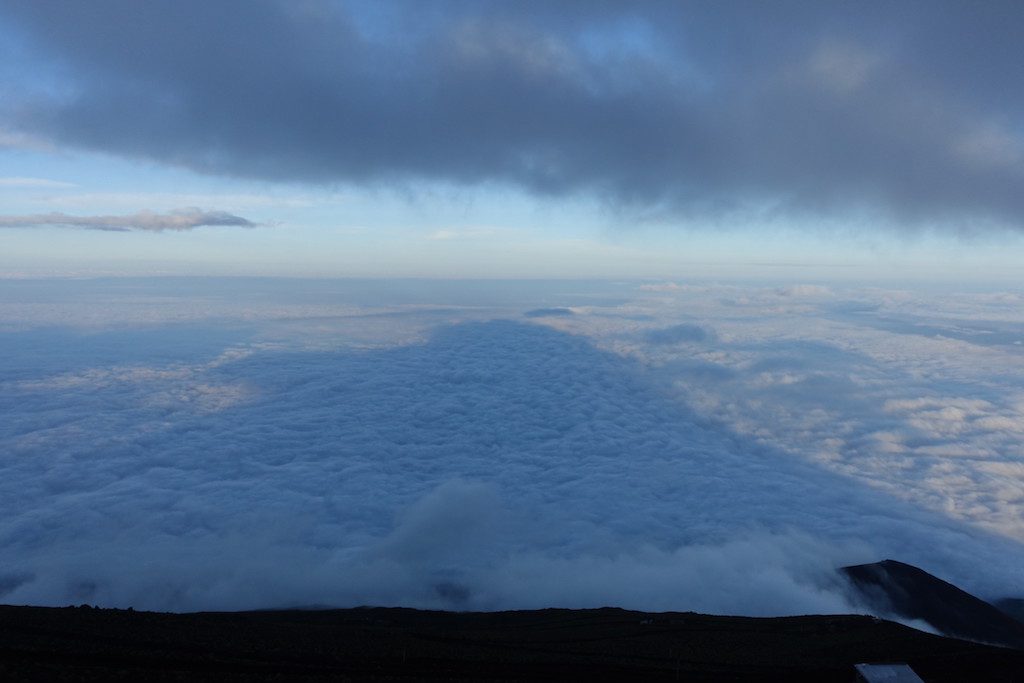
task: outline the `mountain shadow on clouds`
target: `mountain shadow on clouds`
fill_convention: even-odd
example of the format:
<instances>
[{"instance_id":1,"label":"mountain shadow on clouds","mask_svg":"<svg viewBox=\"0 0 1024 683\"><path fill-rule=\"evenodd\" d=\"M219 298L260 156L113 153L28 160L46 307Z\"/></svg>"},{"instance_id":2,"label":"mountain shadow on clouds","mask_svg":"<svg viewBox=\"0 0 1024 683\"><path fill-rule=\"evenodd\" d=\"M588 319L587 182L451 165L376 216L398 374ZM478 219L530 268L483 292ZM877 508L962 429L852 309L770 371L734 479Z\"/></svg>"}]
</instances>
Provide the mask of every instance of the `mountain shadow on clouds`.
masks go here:
<instances>
[{"instance_id":1,"label":"mountain shadow on clouds","mask_svg":"<svg viewBox=\"0 0 1024 683\"><path fill-rule=\"evenodd\" d=\"M63 384L58 395L35 390L2 398L19 416L18 431L0 435L14 445L0 485L0 555L11 561L6 574L33 578L12 586L4 599L10 603L68 604L76 586L92 585L91 603L155 609L235 609L302 604L368 604L482 609L604 605L758 615L849 611L835 567L886 554L936 568L970 590L1015 595L1021 546L918 508L696 416L640 363L595 348L583 338L529 323L494 321L439 328L427 342L383 349L312 351L263 350L209 367L194 377L164 379L156 372L143 383ZM76 438L48 439L33 419L61 429L73 407ZM193 405L190 396L216 394L225 388L242 388L222 403Z\"/></svg>"}]
</instances>

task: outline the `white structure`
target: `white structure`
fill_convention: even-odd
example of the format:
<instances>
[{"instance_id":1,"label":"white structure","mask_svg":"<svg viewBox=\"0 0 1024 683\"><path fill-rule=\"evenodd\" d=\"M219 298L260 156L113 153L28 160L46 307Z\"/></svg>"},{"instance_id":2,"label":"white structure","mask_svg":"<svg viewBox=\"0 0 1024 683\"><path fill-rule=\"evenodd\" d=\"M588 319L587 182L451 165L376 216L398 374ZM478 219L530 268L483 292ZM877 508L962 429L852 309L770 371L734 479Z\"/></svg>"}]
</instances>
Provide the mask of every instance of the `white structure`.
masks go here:
<instances>
[{"instance_id":1,"label":"white structure","mask_svg":"<svg viewBox=\"0 0 1024 683\"><path fill-rule=\"evenodd\" d=\"M864 663L854 665L858 675L856 679L858 683L923 683L922 679L906 664L871 664Z\"/></svg>"}]
</instances>

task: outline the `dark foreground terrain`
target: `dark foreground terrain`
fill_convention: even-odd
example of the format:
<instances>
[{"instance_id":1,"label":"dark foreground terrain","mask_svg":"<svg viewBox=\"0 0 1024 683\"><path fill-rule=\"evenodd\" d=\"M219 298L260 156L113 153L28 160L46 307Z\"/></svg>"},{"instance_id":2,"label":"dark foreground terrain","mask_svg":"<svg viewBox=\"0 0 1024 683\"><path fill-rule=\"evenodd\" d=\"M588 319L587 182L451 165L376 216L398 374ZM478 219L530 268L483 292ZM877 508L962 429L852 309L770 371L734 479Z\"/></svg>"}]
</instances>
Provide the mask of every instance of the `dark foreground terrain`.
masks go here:
<instances>
[{"instance_id":1,"label":"dark foreground terrain","mask_svg":"<svg viewBox=\"0 0 1024 683\"><path fill-rule=\"evenodd\" d=\"M1024 651L932 636L894 623L863 616L815 616L767 619L707 616L690 613L647 614L616 609L461 613L372 608L343 610L173 614L75 607L48 608L0 606L0 680L237 680L396 679L557 680L591 678L608 679L730 681L852 681L856 662L907 662L927 681L1024 681Z\"/></svg>"}]
</instances>

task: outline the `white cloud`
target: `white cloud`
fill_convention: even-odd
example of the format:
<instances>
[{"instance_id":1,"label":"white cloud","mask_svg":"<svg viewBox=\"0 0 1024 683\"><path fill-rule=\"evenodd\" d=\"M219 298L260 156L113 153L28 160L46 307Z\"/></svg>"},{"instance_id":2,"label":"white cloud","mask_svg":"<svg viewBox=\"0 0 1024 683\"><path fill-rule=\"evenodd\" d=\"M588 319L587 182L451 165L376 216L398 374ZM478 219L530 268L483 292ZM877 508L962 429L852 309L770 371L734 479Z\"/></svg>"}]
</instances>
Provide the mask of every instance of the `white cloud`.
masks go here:
<instances>
[{"instance_id":1,"label":"white cloud","mask_svg":"<svg viewBox=\"0 0 1024 683\"><path fill-rule=\"evenodd\" d=\"M1024 404L1014 379L1018 352L962 342L951 348L922 335L851 322L832 312L846 292L782 316L735 310L715 288L600 303L589 293L559 294L526 283L523 302L481 310L455 308L441 313L391 306L325 317L281 318L284 303L262 291L265 281L248 294L203 283L246 313L244 329L214 308L203 325L156 324L159 314L178 310L155 289L120 289L116 304L157 318L87 335L46 328L0 334L7 362L0 374L0 551L6 559L3 601L60 604L81 602L169 609L232 608L306 604L386 604L470 608L621 605L627 607L772 614L854 610L831 570L837 565L896 557L985 595L1019 594L1024 480L1016 431ZM647 331L696 324L710 333L700 344L648 344ZM317 284L306 283L286 291L298 309L318 313ZM578 314L523 324L521 312L540 305L573 308ZM334 302L356 283L331 283L322 292ZM53 299L43 285L29 283L21 298ZM730 289L752 300L778 299L774 292ZM506 319L448 325L475 316ZM886 311L856 314L874 323ZM85 293L108 285L80 283ZM1002 365L978 364L979 355Z\"/></svg>"},{"instance_id":2,"label":"white cloud","mask_svg":"<svg viewBox=\"0 0 1024 683\"><path fill-rule=\"evenodd\" d=\"M999 480L986 473L987 466L1019 458L1018 430L1024 419L1018 383L1024 360L1014 342L1024 328L1016 295L1004 292L941 293L830 289L831 296L793 306L771 306L776 290L711 285L700 292L679 291L672 301L651 298L631 305L662 323L685 321L716 329L718 342L705 348L650 346L641 334L625 338L623 331L640 326L621 317L618 328L581 316L564 324L567 331L586 335L606 348L638 358L671 383L675 392L707 418L717 420L745 435L918 504L1018 540L1024 540L1024 499L1009 505L998 491L1024 486L1024 479L1004 474Z\"/></svg>"}]
</instances>

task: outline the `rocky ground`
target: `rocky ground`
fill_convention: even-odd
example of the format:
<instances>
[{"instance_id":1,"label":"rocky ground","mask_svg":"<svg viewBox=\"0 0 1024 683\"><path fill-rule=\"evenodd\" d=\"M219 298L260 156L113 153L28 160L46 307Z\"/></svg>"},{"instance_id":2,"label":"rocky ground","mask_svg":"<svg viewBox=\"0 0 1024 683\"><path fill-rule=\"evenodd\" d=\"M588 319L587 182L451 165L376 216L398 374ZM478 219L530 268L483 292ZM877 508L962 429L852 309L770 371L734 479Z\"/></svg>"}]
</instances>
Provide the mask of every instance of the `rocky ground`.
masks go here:
<instances>
[{"instance_id":1,"label":"rocky ground","mask_svg":"<svg viewBox=\"0 0 1024 683\"><path fill-rule=\"evenodd\" d=\"M821 616L762 618L709 616L690 613L643 613L616 609L459 613L378 608L181 614L153 613L85 607L52 608L0 606L0 680L216 680L423 679L525 680L606 679L727 681L852 681L854 662L907 662L927 681L1024 681L1024 651L940 637L867 616Z\"/></svg>"}]
</instances>

